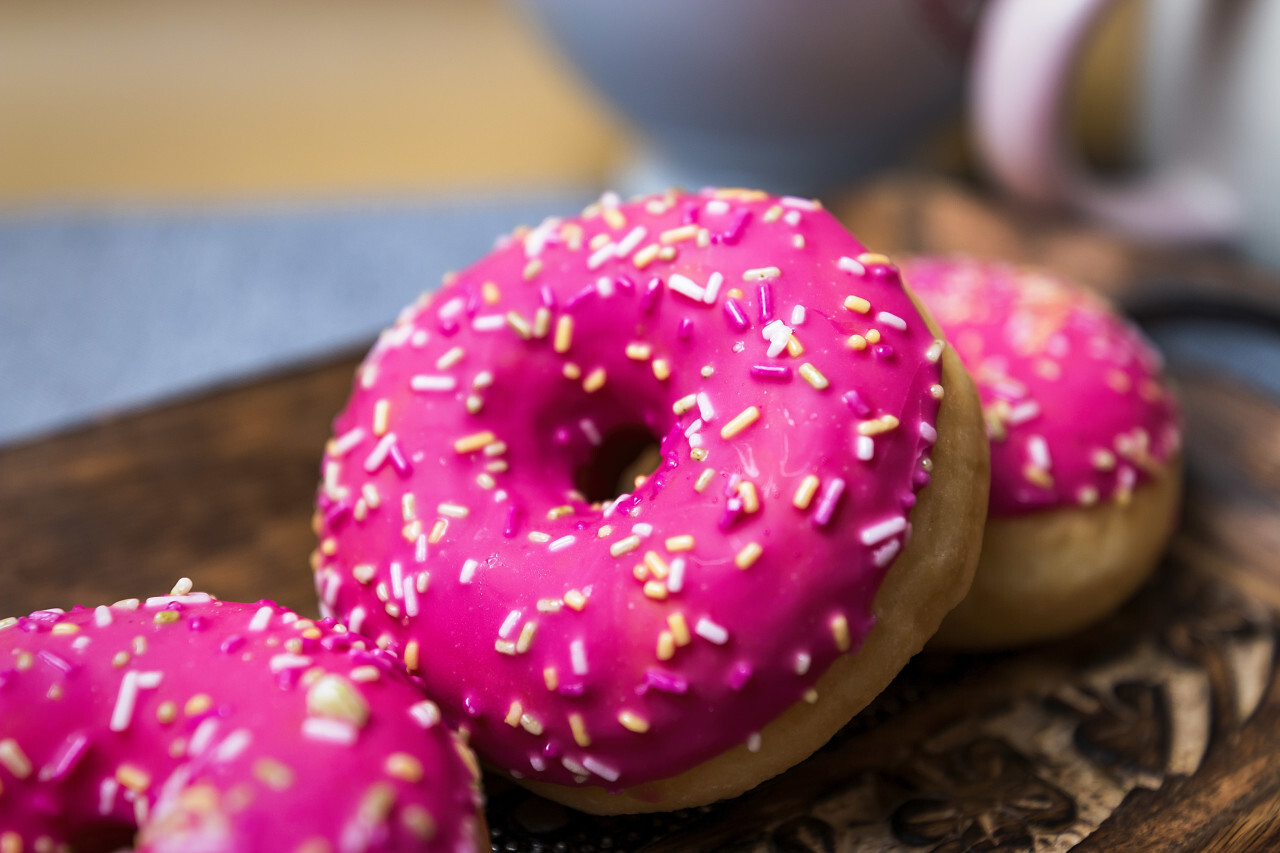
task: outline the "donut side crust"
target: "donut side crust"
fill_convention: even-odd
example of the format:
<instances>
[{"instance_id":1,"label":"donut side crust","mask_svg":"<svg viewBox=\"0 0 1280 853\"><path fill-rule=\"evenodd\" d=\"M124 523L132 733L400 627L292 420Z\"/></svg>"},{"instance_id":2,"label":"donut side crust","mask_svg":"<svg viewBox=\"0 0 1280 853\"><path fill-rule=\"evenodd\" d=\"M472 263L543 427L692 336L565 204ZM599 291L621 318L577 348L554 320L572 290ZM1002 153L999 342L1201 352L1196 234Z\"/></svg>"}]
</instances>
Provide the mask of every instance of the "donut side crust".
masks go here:
<instances>
[{"instance_id":1,"label":"donut side crust","mask_svg":"<svg viewBox=\"0 0 1280 853\"><path fill-rule=\"evenodd\" d=\"M977 572L969 595L946 618L930 646L971 651L1002 649L1059 638L1080 630L1114 612L1153 574L1176 523L1182 488L1182 459L1177 455L1166 462L1154 478L1135 489L1127 505L1113 499L1092 507L1073 506L1012 517L991 518L988 522Z\"/></svg>"},{"instance_id":2,"label":"donut side crust","mask_svg":"<svg viewBox=\"0 0 1280 853\"><path fill-rule=\"evenodd\" d=\"M912 656L918 653L970 587L981 546L989 489L989 447L975 386L953 350L947 346L940 362L944 394L938 414L938 439L932 452L933 474L909 515L913 531L909 543L887 574L873 603L877 621L859 652L841 657L818 679L816 703L800 701L762 729L760 750L751 752L742 744L678 775L611 793L598 786L572 787L520 779L520 783L536 793L582 811L597 814L620 814L676 810L737 796L802 761L826 743L843 726L881 692ZM943 336L920 300L910 295L935 338Z\"/></svg>"}]
</instances>

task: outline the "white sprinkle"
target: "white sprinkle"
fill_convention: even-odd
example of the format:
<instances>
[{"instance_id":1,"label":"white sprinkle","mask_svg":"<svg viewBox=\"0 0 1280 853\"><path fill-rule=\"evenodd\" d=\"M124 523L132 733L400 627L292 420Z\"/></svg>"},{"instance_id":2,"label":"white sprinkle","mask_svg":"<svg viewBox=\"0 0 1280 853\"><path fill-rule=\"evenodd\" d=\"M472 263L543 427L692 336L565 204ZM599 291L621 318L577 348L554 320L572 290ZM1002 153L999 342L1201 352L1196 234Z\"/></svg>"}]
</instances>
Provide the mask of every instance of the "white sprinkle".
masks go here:
<instances>
[{"instance_id":1,"label":"white sprinkle","mask_svg":"<svg viewBox=\"0 0 1280 853\"><path fill-rule=\"evenodd\" d=\"M404 585L403 582L403 566L397 561L393 561L390 565L390 576L392 584L392 590L395 598L402 598Z\"/></svg>"},{"instance_id":2,"label":"white sprinkle","mask_svg":"<svg viewBox=\"0 0 1280 853\"><path fill-rule=\"evenodd\" d=\"M454 391L457 386L457 377L446 375L413 375L410 380L412 390L420 392L447 392Z\"/></svg>"},{"instance_id":3,"label":"white sprinkle","mask_svg":"<svg viewBox=\"0 0 1280 853\"><path fill-rule=\"evenodd\" d=\"M138 672L137 685L139 689L154 689L159 687L163 680L163 673L159 671L147 671L145 672Z\"/></svg>"},{"instance_id":4,"label":"white sprinkle","mask_svg":"<svg viewBox=\"0 0 1280 853\"><path fill-rule=\"evenodd\" d=\"M552 552L557 552L571 546L576 540L574 535L570 534L561 537L553 541L548 545L548 549Z\"/></svg>"},{"instance_id":5,"label":"white sprinkle","mask_svg":"<svg viewBox=\"0 0 1280 853\"><path fill-rule=\"evenodd\" d=\"M459 296L452 299L443 304L438 312L439 319L449 319L461 313L466 308L466 301L464 297Z\"/></svg>"},{"instance_id":6,"label":"white sprinkle","mask_svg":"<svg viewBox=\"0 0 1280 853\"><path fill-rule=\"evenodd\" d=\"M336 603L337 596L342 580L338 572L332 570L326 573L321 598L324 604L328 607L332 609Z\"/></svg>"},{"instance_id":7,"label":"white sprinkle","mask_svg":"<svg viewBox=\"0 0 1280 853\"><path fill-rule=\"evenodd\" d=\"M696 399L701 418L705 422L709 422L713 420L715 416L715 409L706 392L698 392Z\"/></svg>"},{"instance_id":8,"label":"white sprinkle","mask_svg":"<svg viewBox=\"0 0 1280 853\"><path fill-rule=\"evenodd\" d=\"M314 660L307 656L286 653L282 653L273 656L269 662L269 668L272 673L278 673L285 670L303 668L311 666Z\"/></svg>"},{"instance_id":9,"label":"white sprinkle","mask_svg":"<svg viewBox=\"0 0 1280 853\"><path fill-rule=\"evenodd\" d=\"M500 627L498 633L499 638L506 639L519 623L522 616L522 611L518 610L511 610L508 615Z\"/></svg>"},{"instance_id":10,"label":"white sprinkle","mask_svg":"<svg viewBox=\"0 0 1280 853\"><path fill-rule=\"evenodd\" d=\"M419 610L419 603L418 594L415 583L411 582L405 585L404 593L405 613L410 617L417 617Z\"/></svg>"},{"instance_id":11,"label":"white sprinkle","mask_svg":"<svg viewBox=\"0 0 1280 853\"><path fill-rule=\"evenodd\" d=\"M429 729L439 723L441 719L441 712L436 704L428 700L423 700L409 707L409 715L425 729Z\"/></svg>"},{"instance_id":12,"label":"white sprinkle","mask_svg":"<svg viewBox=\"0 0 1280 853\"><path fill-rule=\"evenodd\" d=\"M595 286L599 295L606 298L614 295L615 287L613 279L607 276L602 276L596 280Z\"/></svg>"},{"instance_id":13,"label":"white sprinkle","mask_svg":"<svg viewBox=\"0 0 1280 853\"><path fill-rule=\"evenodd\" d=\"M837 264L838 268L843 271L861 275L865 274L866 271L865 266L855 259L845 256L840 258Z\"/></svg>"},{"instance_id":14,"label":"white sprinkle","mask_svg":"<svg viewBox=\"0 0 1280 853\"><path fill-rule=\"evenodd\" d=\"M857 435L855 441L855 454L858 459L862 461L871 461L874 456L874 441L873 437L864 435Z\"/></svg>"},{"instance_id":15,"label":"white sprinkle","mask_svg":"<svg viewBox=\"0 0 1280 853\"><path fill-rule=\"evenodd\" d=\"M395 433L389 432L382 437L366 459L363 466L366 472L372 473L378 470L385 462L396 439Z\"/></svg>"},{"instance_id":16,"label":"white sprinkle","mask_svg":"<svg viewBox=\"0 0 1280 853\"><path fill-rule=\"evenodd\" d=\"M688 443L691 449L703 447L705 442L702 436L696 432L688 437Z\"/></svg>"},{"instance_id":17,"label":"white sprinkle","mask_svg":"<svg viewBox=\"0 0 1280 853\"><path fill-rule=\"evenodd\" d=\"M459 346L454 346L441 355L437 360L435 365L438 370L445 370L451 368L463 359L465 355L464 349Z\"/></svg>"},{"instance_id":18,"label":"white sprinkle","mask_svg":"<svg viewBox=\"0 0 1280 853\"><path fill-rule=\"evenodd\" d=\"M575 760L568 756L564 756L561 760L562 765L577 776L582 777L584 782L589 773L587 768Z\"/></svg>"},{"instance_id":19,"label":"white sprinkle","mask_svg":"<svg viewBox=\"0 0 1280 853\"><path fill-rule=\"evenodd\" d=\"M901 331L906 330L907 324L905 320L896 315L886 311L879 311L876 316L878 321Z\"/></svg>"},{"instance_id":20,"label":"white sprinkle","mask_svg":"<svg viewBox=\"0 0 1280 853\"><path fill-rule=\"evenodd\" d=\"M260 632L265 630L269 626L275 610L269 605L264 605L258 609L252 618L248 627L248 631Z\"/></svg>"},{"instance_id":21,"label":"white sprinkle","mask_svg":"<svg viewBox=\"0 0 1280 853\"><path fill-rule=\"evenodd\" d=\"M800 652L796 654L794 664L794 670L797 675L803 676L809 671L812 660L810 655L806 652Z\"/></svg>"},{"instance_id":22,"label":"white sprinkle","mask_svg":"<svg viewBox=\"0 0 1280 853\"><path fill-rule=\"evenodd\" d=\"M344 456L364 439L365 435L365 430L361 427L355 427L342 435L334 439L330 445L330 450L333 456Z\"/></svg>"},{"instance_id":23,"label":"white sprinkle","mask_svg":"<svg viewBox=\"0 0 1280 853\"><path fill-rule=\"evenodd\" d=\"M919 426L919 434L927 443L931 445L935 443L938 436L935 428L926 422L922 421Z\"/></svg>"},{"instance_id":24,"label":"white sprinkle","mask_svg":"<svg viewBox=\"0 0 1280 853\"><path fill-rule=\"evenodd\" d=\"M353 608L347 620L347 625L351 633L360 634L365 620L368 615L364 607L359 605Z\"/></svg>"},{"instance_id":25,"label":"white sprinkle","mask_svg":"<svg viewBox=\"0 0 1280 853\"><path fill-rule=\"evenodd\" d=\"M760 750L762 743L761 733L757 732L753 732L748 736L747 745L749 752L755 753Z\"/></svg>"},{"instance_id":26,"label":"white sprinkle","mask_svg":"<svg viewBox=\"0 0 1280 853\"><path fill-rule=\"evenodd\" d=\"M129 671L124 674L109 724L109 729L114 732L122 732L128 729L134 713L139 686L138 681L138 671Z\"/></svg>"},{"instance_id":27,"label":"white sprinkle","mask_svg":"<svg viewBox=\"0 0 1280 853\"><path fill-rule=\"evenodd\" d=\"M99 814L105 816L111 814L114 810L116 796L119 788L119 784L114 777L107 777L101 783L99 789L99 803L98 808Z\"/></svg>"},{"instance_id":28,"label":"white sprinkle","mask_svg":"<svg viewBox=\"0 0 1280 853\"><path fill-rule=\"evenodd\" d=\"M706 202L705 209L708 214L715 215L722 215L730 211L730 206L728 202L722 199L714 199Z\"/></svg>"},{"instance_id":29,"label":"white sprinkle","mask_svg":"<svg viewBox=\"0 0 1280 853\"><path fill-rule=\"evenodd\" d=\"M571 669L575 675L584 676L589 672L586 656L585 645L581 639L575 639L570 644Z\"/></svg>"},{"instance_id":30,"label":"white sprinkle","mask_svg":"<svg viewBox=\"0 0 1280 853\"><path fill-rule=\"evenodd\" d=\"M819 205L812 200L793 196L784 196L779 199L780 204L785 207L808 211L813 211L819 209Z\"/></svg>"},{"instance_id":31,"label":"white sprinkle","mask_svg":"<svg viewBox=\"0 0 1280 853\"><path fill-rule=\"evenodd\" d=\"M653 524L641 522L633 525L632 529L632 533L641 537L642 538L647 538L651 536L653 532Z\"/></svg>"},{"instance_id":32,"label":"white sprinkle","mask_svg":"<svg viewBox=\"0 0 1280 853\"><path fill-rule=\"evenodd\" d=\"M889 537L897 534L906 529L906 517L898 516L864 528L859 535L863 544L869 546L876 545Z\"/></svg>"},{"instance_id":33,"label":"white sprinkle","mask_svg":"<svg viewBox=\"0 0 1280 853\"><path fill-rule=\"evenodd\" d=\"M111 625L113 620L110 608L104 605L101 605L95 608L95 625L98 627L105 627Z\"/></svg>"},{"instance_id":34,"label":"white sprinkle","mask_svg":"<svg viewBox=\"0 0 1280 853\"><path fill-rule=\"evenodd\" d=\"M687 439L702 429L703 424L702 418L696 419L685 429L684 434Z\"/></svg>"},{"instance_id":35,"label":"white sprinkle","mask_svg":"<svg viewBox=\"0 0 1280 853\"><path fill-rule=\"evenodd\" d=\"M1027 449L1029 457L1033 465L1043 470L1048 471L1052 465L1046 440L1042 436L1036 435L1028 438L1027 445Z\"/></svg>"},{"instance_id":36,"label":"white sprinkle","mask_svg":"<svg viewBox=\"0 0 1280 853\"><path fill-rule=\"evenodd\" d=\"M717 645L722 645L728 640L728 630L704 616L699 619L695 626L694 631L697 635Z\"/></svg>"},{"instance_id":37,"label":"white sprinkle","mask_svg":"<svg viewBox=\"0 0 1280 853\"><path fill-rule=\"evenodd\" d=\"M616 782L620 775L619 771L609 766L602 763L591 756L584 756L582 763L586 769L610 782Z\"/></svg>"},{"instance_id":38,"label":"white sprinkle","mask_svg":"<svg viewBox=\"0 0 1280 853\"><path fill-rule=\"evenodd\" d=\"M608 260L615 257L616 245L612 242L607 242L589 256L587 263L587 268L594 271L604 264Z\"/></svg>"},{"instance_id":39,"label":"white sprinkle","mask_svg":"<svg viewBox=\"0 0 1280 853\"><path fill-rule=\"evenodd\" d=\"M460 584L470 584L479 565L477 560L468 558L463 564L459 578Z\"/></svg>"},{"instance_id":40,"label":"white sprinkle","mask_svg":"<svg viewBox=\"0 0 1280 853\"><path fill-rule=\"evenodd\" d=\"M637 225L617 244L615 255L618 258L624 258L629 255L637 248L647 235L647 228Z\"/></svg>"},{"instance_id":41,"label":"white sprinkle","mask_svg":"<svg viewBox=\"0 0 1280 853\"><path fill-rule=\"evenodd\" d=\"M186 604L206 604L212 601L212 597L207 593L189 593L185 594L149 597L144 603L145 608L153 609L165 607L172 603Z\"/></svg>"},{"instance_id":42,"label":"white sprinkle","mask_svg":"<svg viewBox=\"0 0 1280 853\"><path fill-rule=\"evenodd\" d=\"M493 384L494 378L492 371L485 370L476 374L473 380L472 385L473 389L478 390L489 387Z\"/></svg>"},{"instance_id":43,"label":"white sprinkle","mask_svg":"<svg viewBox=\"0 0 1280 853\"><path fill-rule=\"evenodd\" d=\"M475 331L487 332L498 331L507 327L506 315L498 314L476 316L472 321L472 329Z\"/></svg>"},{"instance_id":44,"label":"white sprinkle","mask_svg":"<svg viewBox=\"0 0 1280 853\"><path fill-rule=\"evenodd\" d=\"M714 271L709 277L704 297L704 301L708 304L714 304L724 280L723 274L718 271Z\"/></svg>"},{"instance_id":45,"label":"white sprinkle","mask_svg":"<svg viewBox=\"0 0 1280 853\"><path fill-rule=\"evenodd\" d=\"M799 304L793 307L790 318L790 322L794 326L802 325L806 318L806 309L804 305L799 305Z\"/></svg>"},{"instance_id":46,"label":"white sprinkle","mask_svg":"<svg viewBox=\"0 0 1280 853\"><path fill-rule=\"evenodd\" d=\"M687 277L678 273L670 276L668 283L668 287L672 290L688 298L697 302L704 302L705 290Z\"/></svg>"},{"instance_id":47,"label":"white sprinkle","mask_svg":"<svg viewBox=\"0 0 1280 853\"><path fill-rule=\"evenodd\" d=\"M529 756L529 762L531 767L537 772L542 773L546 768L546 761L540 756L535 754Z\"/></svg>"},{"instance_id":48,"label":"white sprinkle","mask_svg":"<svg viewBox=\"0 0 1280 853\"><path fill-rule=\"evenodd\" d=\"M598 428L590 418L584 418L579 421L579 426L582 431L590 443L594 446L601 446L603 438Z\"/></svg>"},{"instance_id":49,"label":"white sprinkle","mask_svg":"<svg viewBox=\"0 0 1280 853\"><path fill-rule=\"evenodd\" d=\"M891 562L901 549L901 542L897 539L893 539L885 545L873 552L873 559L874 565L878 568L882 568L886 566Z\"/></svg>"},{"instance_id":50,"label":"white sprinkle","mask_svg":"<svg viewBox=\"0 0 1280 853\"><path fill-rule=\"evenodd\" d=\"M224 763L232 762L246 750L252 741L252 734L247 729L238 729L224 739L215 751L212 757L213 762Z\"/></svg>"},{"instance_id":51,"label":"white sprinkle","mask_svg":"<svg viewBox=\"0 0 1280 853\"><path fill-rule=\"evenodd\" d=\"M1017 426L1027 422L1038 416L1041 411L1039 404L1033 400L1027 400L1010 408L1004 420L1008 425Z\"/></svg>"},{"instance_id":52,"label":"white sprinkle","mask_svg":"<svg viewBox=\"0 0 1280 853\"><path fill-rule=\"evenodd\" d=\"M356 728L350 723L332 718L309 717L303 720L302 729L302 735L308 739L344 745L352 745L356 743L358 736Z\"/></svg>"},{"instance_id":53,"label":"white sprinkle","mask_svg":"<svg viewBox=\"0 0 1280 853\"><path fill-rule=\"evenodd\" d=\"M670 563L667 581L667 587L669 592L676 593L680 592L683 586L686 563L685 558L675 558Z\"/></svg>"},{"instance_id":54,"label":"white sprinkle","mask_svg":"<svg viewBox=\"0 0 1280 853\"><path fill-rule=\"evenodd\" d=\"M218 728L218 720L213 717L206 717L197 727L188 743L187 755L194 757L203 754L212 740Z\"/></svg>"}]
</instances>

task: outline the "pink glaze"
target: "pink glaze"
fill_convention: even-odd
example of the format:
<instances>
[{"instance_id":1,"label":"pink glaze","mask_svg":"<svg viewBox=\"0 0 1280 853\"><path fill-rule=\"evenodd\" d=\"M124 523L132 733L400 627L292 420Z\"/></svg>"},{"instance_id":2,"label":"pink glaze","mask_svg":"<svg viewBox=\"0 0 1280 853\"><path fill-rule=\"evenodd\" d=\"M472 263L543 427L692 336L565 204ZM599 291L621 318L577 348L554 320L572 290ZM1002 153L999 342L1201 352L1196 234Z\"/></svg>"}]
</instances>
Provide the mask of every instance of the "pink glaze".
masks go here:
<instances>
[{"instance_id":1,"label":"pink glaze","mask_svg":"<svg viewBox=\"0 0 1280 853\"><path fill-rule=\"evenodd\" d=\"M316 580L324 608L417 664L448 719L464 725L481 755L517 776L617 789L672 776L739 744L755 744L759 730L806 694L841 652L856 652L874 622L869 605L910 528L905 519L929 473L928 451L938 408L941 352L901 286L896 269L864 248L816 203L737 191L670 194L623 205L607 196L576 219L552 219L500 242L497 250L406 310L368 355L327 450L319 502ZM573 473L612 432L636 425L661 438L662 464L639 488L602 508L573 493ZM820 481L810 501L799 509L792 498L810 475ZM875 328L880 341L854 350L848 341ZM847 295L868 300L867 313L843 307ZM793 337L804 349L794 358L784 346ZM772 320L776 351L761 332Z\"/></svg>"},{"instance_id":2,"label":"pink glaze","mask_svg":"<svg viewBox=\"0 0 1280 853\"><path fill-rule=\"evenodd\" d=\"M46 611L0 622L0 851L37 851L105 845L110 837L122 846L139 826L138 851L322 853L474 850L475 759L459 751L433 706L397 661L325 619L317 624L268 601L251 604L220 603L199 592L62 612Z\"/></svg>"},{"instance_id":3,"label":"pink glaze","mask_svg":"<svg viewBox=\"0 0 1280 853\"><path fill-rule=\"evenodd\" d=\"M1127 501L1135 485L1148 479L1180 447L1179 408L1161 376L1162 362L1157 351L1134 326L1117 315L1100 297L1044 272L962 258L916 258L903 265L903 273L913 290L924 300L975 379L984 406L992 454L991 515L1007 516L1063 505L1092 505L1104 500Z\"/></svg>"}]
</instances>

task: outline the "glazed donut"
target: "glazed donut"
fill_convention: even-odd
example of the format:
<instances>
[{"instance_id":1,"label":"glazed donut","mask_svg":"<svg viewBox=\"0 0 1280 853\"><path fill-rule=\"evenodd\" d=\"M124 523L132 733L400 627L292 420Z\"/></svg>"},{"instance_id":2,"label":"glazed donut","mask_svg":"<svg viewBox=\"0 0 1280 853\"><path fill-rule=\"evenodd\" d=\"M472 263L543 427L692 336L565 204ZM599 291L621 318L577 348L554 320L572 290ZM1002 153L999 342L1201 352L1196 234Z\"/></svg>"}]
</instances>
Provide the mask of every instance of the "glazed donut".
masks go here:
<instances>
[{"instance_id":1,"label":"glazed donut","mask_svg":"<svg viewBox=\"0 0 1280 853\"><path fill-rule=\"evenodd\" d=\"M976 381L983 404L991 450L990 511L978 570L969 596L946 619L935 640L936 645L977 650L1007 647L1064 636L1114 611L1150 576L1173 530L1181 489L1180 421L1175 397L1162 378L1161 356L1133 325L1117 315L1103 299L1048 272L962 258L916 258L903 263L904 276L931 310Z\"/></svg>"},{"instance_id":2,"label":"glazed donut","mask_svg":"<svg viewBox=\"0 0 1280 853\"><path fill-rule=\"evenodd\" d=\"M402 656L486 761L546 796L598 814L671 809L735 795L806 757L870 700L922 645L969 585L986 503L987 465L978 401L962 366L923 317L888 259L869 253L815 202L737 190L671 193L623 203L608 195L579 217L549 220L501 241L497 250L406 310L365 359L325 454L316 521L320 545L313 558L322 606ZM615 497L617 475L648 441L659 446L657 470Z\"/></svg>"},{"instance_id":3,"label":"glazed donut","mask_svg":"<svg viewBox=\"0 0 1280 853\"><path fill-rule=\"evenodd\" d=\"M269 601L246 605L221 602L185 587L171 595L64 612L51 609L0 621L0 852L19 853L132 848L153 853L417 851L487 851L475 758L439 721L440 713L393 657L352 636L333 620L309 621Z\"/></svg>"}]
</instances>

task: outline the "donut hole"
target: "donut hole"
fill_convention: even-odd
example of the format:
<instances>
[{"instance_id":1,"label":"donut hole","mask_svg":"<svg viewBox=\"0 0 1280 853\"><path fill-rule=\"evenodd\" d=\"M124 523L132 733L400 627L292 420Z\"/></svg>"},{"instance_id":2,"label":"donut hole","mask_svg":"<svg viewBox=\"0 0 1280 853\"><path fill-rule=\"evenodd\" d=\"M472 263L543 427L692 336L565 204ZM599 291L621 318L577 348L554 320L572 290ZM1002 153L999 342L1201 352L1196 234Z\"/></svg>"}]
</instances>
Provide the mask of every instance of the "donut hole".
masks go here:
<instances>
[{"instance_id":1,"label":"donut hole","mask_svg":"<svg viewBox=\"0 0 1280 853\"><path fill-rule=\"evenodd\" d=\"M68 847L80 853L115 853L113 851L132 850L135 843L138 830L137 825L130 823L102 822L81 827L67 839Z\"/></svg>"},{"instance_id":2,"label":"donut hole","mask_svg":"<svg viewBox=\"0 0 1280 853\"><path fill-rule=\"evenodd\" d=\"M637 477L648 477L656 471L661 461L658 437L645 425L628 425L610 431L593 450L585 463L576 467L573 478L575 487L590 502L604 502L635 491Z\"/></svg>"}]
</instances>

